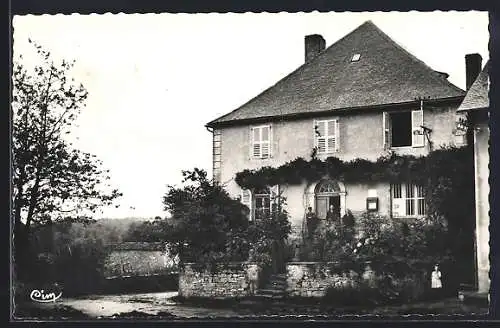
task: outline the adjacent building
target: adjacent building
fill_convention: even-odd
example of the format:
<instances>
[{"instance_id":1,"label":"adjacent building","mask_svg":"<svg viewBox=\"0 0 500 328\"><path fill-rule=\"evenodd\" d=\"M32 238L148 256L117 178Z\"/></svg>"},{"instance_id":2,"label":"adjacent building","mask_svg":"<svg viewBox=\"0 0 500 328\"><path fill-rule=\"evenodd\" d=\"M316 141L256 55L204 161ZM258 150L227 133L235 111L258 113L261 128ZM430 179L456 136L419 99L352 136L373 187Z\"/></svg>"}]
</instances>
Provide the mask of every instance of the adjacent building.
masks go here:
<instances>
[{"instance_id":1,"label":"adjacent building","mask_svg":"<svg viewBox=\"0 0 500 328\"><path fill-rule=\"evenodd\" d=\"M465 124L463 131L468 127L471 134L474 151L475 181L475 208L476 226L475 237L476 241L477 289L479 293L488 293L490 285L489 272L490 267L489 256L489 224L490 220L489 211L489 127L489 77L488 72L490 65L488 61L481 71L482 60L480 55L476 54L471 54L466 56L467 70L467 93L457 112L461 122Z\"/></svg>"}]
</instances>

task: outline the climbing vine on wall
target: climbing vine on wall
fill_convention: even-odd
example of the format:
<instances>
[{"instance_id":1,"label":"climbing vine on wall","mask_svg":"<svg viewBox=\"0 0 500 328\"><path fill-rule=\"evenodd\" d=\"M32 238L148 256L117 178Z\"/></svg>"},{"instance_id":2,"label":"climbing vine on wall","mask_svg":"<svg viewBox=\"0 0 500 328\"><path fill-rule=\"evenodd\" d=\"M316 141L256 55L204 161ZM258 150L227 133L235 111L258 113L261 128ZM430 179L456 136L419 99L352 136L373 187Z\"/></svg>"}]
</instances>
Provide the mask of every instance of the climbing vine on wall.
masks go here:
<instances>
[{"instance_id":1,"label":"climbing vine on wall","mask_svg":"<svg viewBox=\"0 0 500 328\"><path fill-rule=\"evenodd\" d=\"M241 188L252 189L272 185L298 185L304 183L313 183L325 177L342 181L346 183L373 183L377 182L396 183L412 182L424 186L430 216L451 217L469 215L469 209L474 207L473 185L474 181L473 160L473 150L469 147L446 147L435 150L425 157L407 156L398 155L394 153L381 157L374 161L359 158L351 161L343 161L335 157L329 157L323 161L313 156L308 160L299 157L278 167L271 167L267 166L256 170L245 170L236 174L235 181Z\"/></svg>"}]
</instances>

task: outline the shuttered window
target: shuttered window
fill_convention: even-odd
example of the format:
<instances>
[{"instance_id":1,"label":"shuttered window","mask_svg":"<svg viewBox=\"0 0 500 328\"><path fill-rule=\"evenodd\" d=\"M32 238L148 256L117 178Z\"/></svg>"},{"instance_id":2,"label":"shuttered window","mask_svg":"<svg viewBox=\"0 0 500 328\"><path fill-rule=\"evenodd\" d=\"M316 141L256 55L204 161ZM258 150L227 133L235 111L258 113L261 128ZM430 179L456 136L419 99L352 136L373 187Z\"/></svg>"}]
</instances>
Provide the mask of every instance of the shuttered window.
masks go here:
<instances>
[{"instance_id":1,"label":"shuttered window","mask_svg":"<svg viewBox=\"0 0 500 328\"><path fill-rule=\"evenodd\" d=\"M412 124L412 146L415 147L423 147L425 141L424 137L424 132L422 127L423 125L423 110L415 110L411 112Z\"/></svg>"},{"instance_id":2,"label":"shuttered window","mask_svg":"<svg viewBox=\"0 0 500 328\"><path fill-rule=\"evenodd\" d=\"M251 158L258 159L263 159L270 158L272 153L271 144L272 146L272 140L271 125L252 127L250 132L251 144L251 148L250 150L251 154Z\"/></svg>"},{"instance_id":3,"label":"shuttered window","mask_svg":"<svg viewBox=\"0 0 500 328\"><path fill-rule=\"evenodd\" d=\"M424 123L423 117L424 115L422 108L418 110L408 111L398 111L391 113L383 112L382 119L383 117L382 126L383 149L387 150L394 147L425 147L425 135L423 127Z\"/></svg>"},{"instance_id":4,"label":"shuttered window","mask_svg":"<svg viewBox=\"0 0 500 328\"><path fill-rule=\"evenodd\" d=\"M339 124L338 119L331 119L329 120L319 120L315 121L314 125L315 145L318 154L326 154L336 152L339 150Z\"/></svg>"},{"instance_id":5,"label":"shuttered window","mask_svg":"<svg viewBox=\"0 0 500 328\"><path fill-rule=\"evenodd\" d=\"M425 200L424 195L424 191L423 187L412 183L408 183L406 184L395 184L391 185L392 216L397 217L409 217L422 216L426 214Z\"/></svg>"}]
</instances>

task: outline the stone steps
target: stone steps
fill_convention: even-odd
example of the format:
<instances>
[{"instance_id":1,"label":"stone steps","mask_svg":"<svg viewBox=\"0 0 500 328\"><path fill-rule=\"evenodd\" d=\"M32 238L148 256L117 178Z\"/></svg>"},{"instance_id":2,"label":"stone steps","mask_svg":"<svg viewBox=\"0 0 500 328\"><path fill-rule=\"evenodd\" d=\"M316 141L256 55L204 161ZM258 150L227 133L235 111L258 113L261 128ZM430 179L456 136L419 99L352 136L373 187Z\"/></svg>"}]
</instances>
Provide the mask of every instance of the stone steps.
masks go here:
<instances>
[{"instance_id":1,"label":"stone steps","mask_svg":"<svg viewBox=\"0 0 500 328\"><path fill-rule=\"evenodd\" d=\"M280 299L286 297L286 286L287 288L286 275L284 274L273 274L269 279L269 280L263 287L258 289L255 295L257 298L268 299Z\"/></svg>"}]
</instances>

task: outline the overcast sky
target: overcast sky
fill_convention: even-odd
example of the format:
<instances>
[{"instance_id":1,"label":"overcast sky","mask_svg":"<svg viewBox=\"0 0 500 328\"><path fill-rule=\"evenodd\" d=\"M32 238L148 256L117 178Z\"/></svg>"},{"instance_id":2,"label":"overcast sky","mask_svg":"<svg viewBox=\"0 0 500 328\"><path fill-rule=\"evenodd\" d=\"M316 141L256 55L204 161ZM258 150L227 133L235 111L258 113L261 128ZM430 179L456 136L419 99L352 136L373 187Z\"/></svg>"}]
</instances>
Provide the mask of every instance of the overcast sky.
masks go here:
<instances>
[{"instance_id":1,"label":"overcast sky","mask_svg":"<svg viewBox=\"0 0 500 328\"><path fill-rule=\"evenodd\" d=\"M389 36L432 68L450 74L449 81L465 89L465 53L479 53L483 58L483 65L488 58L488 12L463 12L395 13L202 14L134 14L18 16L14 17L14 58L21 54L29 55L28 37L38 42L57 58L76 59L74 75L89 91L87 104L72 135L78 148L97 155L111 171L112 183L124 193L120 208L103 209L102 216L115 218L132 216L151 217L163 214L161 201L168 184L180 184L181 170L199 167L211 172L211 134L205 129L204 124L234 109L276 82L304 62L304 36L308 34L322 34L328 47L367 20L371 20Z\"/></svg>"}]
</instances>

